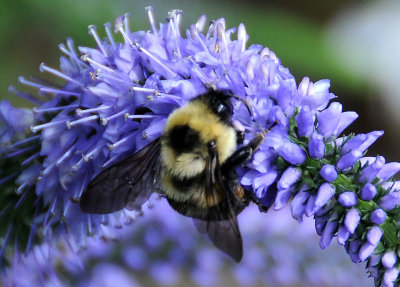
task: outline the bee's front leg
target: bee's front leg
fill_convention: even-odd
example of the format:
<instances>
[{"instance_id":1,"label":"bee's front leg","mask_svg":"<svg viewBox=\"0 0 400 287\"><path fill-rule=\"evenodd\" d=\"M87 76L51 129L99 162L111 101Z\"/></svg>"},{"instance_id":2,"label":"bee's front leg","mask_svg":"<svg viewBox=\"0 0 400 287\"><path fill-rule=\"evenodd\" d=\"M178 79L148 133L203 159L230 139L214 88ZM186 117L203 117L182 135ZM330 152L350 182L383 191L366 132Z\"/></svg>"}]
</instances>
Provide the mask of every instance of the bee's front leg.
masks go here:
<instances>
[{"instance_id":1,"label":"bee's front leg","mask_svg":"<svg viewBox=\"0 0 400 287\"><path fill-rule=\"evenodd\" d=\"M259 133L246 145L240 148L236 151L224 162L223 167L230 168L238 166L244 164L247 160L251 158L252 154L257 150L264 140L266 135L271 128L269 128Z\"/></svg>"}]
</instances>

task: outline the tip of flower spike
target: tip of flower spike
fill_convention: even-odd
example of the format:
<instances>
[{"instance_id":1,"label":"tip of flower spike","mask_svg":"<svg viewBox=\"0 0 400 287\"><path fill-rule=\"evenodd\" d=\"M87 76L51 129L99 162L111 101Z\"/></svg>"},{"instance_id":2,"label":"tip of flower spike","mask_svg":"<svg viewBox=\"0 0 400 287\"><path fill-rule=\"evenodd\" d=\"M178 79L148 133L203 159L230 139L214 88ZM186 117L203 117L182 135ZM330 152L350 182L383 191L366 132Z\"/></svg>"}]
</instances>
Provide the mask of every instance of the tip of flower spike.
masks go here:
<instances>
[{"instance_id":1,"label":"tip of flower spike","mask_svg":"<svg viewBox=\"0 0 400 287\"><path fill-rule=\"evenodd\" d=\"M151 11L152 13L153 9L153 6L146 6L145 9L147 11Z\"/></svg>"}]
</instances>

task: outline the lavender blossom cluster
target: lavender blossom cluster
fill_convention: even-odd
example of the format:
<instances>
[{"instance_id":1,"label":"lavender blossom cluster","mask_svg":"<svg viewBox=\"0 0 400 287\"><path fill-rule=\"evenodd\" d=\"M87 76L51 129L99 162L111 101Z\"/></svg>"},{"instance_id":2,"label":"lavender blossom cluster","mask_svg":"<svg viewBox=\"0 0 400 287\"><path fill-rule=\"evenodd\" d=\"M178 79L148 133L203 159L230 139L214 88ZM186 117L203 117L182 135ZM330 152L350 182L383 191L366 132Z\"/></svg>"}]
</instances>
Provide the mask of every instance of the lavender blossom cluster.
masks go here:
<instances>
[{"instance_id":1,"label":"lavender blossom cluster","mask_svg":"<svg viewBox=\"0 0 400 287\"><path fill-rule=\"evenodd\" d=\"M210 88L228 90L250 104L252 116L241 101L234 103L233 125L244 132L245 144L272 122L277 122L251 160L238 171L242 185L252 189L264 205L279 210L290 202L293 217L301 222L304 215L314 217L316 232L321 236L320 246L325 249L335 236L354 262L367 262L367 270L374 279L376 286L394 286L398 284L399 268L399 182L391 180L400 169L400 163L386 163L383 157L364 157L366 150L384 132L378 131L365 134L341 136L342 132L357 118L356 112L342 112L342 106L329 91L329 80L321 80L313 83L306 77L299 84L272 51L259 45L245 46L249 37L242 23L236 28L226 29L225 19L214 20L203 35L206 20L204 15L186 31L186 37L181 35L180 26L182 12L178 10L171 11L166 23L156 24L151 6L147 9L151 31L130 32L127 14L117 19L113 28L125 39L121 44L113 39L110 23L105 25L106 39L101 39L94 26L89 26L89 33L95 40L97 48L78 47L79 57L71 38L58 47L63 54L59 71L41 63L40 70L65 80L63 87L20 77L19 84L39 90L37 94L24 93L11 86L10 91L34 103L36 107L30 112L9 107L1 110L0 163L3 167L0 182L5 188L0 195L0 221L1 257L11 256L13 248L29 251L34 243L62 235L82 248L91 235L106 236L112 226L121 226L135 219L135 211L124 210L110 215L90 215L82 213L77 203L81 194L93 177L101 170L137 151L160 136L167 118L171 111ZM0 107L7 107L8 103L2 102ZM26 130L22 139L21 130Z\"/></svg>"},{"instance_id":2,"label":"lavender blossom cluster","mask_svg":"<svg viewBox=\"0 0 400 287\"><path fill-rule=\"evenodd\" d=\"M17 256L12 263L12 266L4 276L5 282L11 286L22 287L49 286L160 286L222 286L229 282L237 286L341 286L346 287L367 285L369 280L360 266L352 264L338 246L325 251L319 250L312 220L308 218L301 226L290 218L290 208L277 213L262 216L254 205L245 210L239 217L245 244L245 254L241 264L237 264L218 250L212 247L204 237L196 232L191 220L180 215L172 210L166 201L153 198L150 205L145 205L143 209L144 216L138 217L132 225L123 229L117 229L108 235L107 241L119 238L118 242L106 242L97 238L90 239L85 250L79 251L62 239L55 243L36 246L28 256ZM292 233L296 234L296 243L292 237Z\"/></svg>"}]
</instances>

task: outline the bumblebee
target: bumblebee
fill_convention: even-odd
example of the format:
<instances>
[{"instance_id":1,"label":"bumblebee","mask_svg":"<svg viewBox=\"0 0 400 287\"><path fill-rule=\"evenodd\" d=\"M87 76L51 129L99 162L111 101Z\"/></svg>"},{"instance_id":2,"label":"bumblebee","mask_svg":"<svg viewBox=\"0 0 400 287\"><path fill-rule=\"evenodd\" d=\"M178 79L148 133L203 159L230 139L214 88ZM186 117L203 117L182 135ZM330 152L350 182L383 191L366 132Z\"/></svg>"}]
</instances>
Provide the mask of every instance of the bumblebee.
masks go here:
<instances>
[{"instance_id":1,"label":"bumblebee","mask_svg":"<svg viewBox=\"0 0 400 287\"><path fill-rule=\"evenodd\" d=\"M173 111L167 119L162 135L135 154L104 170L92 180L81 196L79 204L82 212L101 214L116 212L124 208L139 209L154 191L162 194L168 201L170 206L180 214L194 218L198 231L205 233L216 246L239 263L243 255L242 240L236 216L252 201L259 204L250 191L244 189L239 183L235 168L245 163L264 140L269 128L257 134L247 145L237 148L243 137L232 125L231 121L233 110L231 102L232 94L222 91L210 90L204 94L196 97L184 106Z\"/></svg>"}]
</instances>

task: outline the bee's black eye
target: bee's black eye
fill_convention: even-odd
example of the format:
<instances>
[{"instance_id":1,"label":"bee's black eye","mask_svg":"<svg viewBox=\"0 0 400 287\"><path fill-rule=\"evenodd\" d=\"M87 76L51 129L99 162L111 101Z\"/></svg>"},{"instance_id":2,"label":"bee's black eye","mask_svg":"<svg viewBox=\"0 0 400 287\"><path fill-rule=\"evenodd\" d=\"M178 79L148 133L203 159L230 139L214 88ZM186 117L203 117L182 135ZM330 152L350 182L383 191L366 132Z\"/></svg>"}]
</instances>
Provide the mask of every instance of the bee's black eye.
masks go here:
<instances>
[{"instance_id":1,"label":"bee's black eye","mask_svg":"<svg viewBox=\"0 0 400 287\"><path fill-rule=\"evenodd\" d=\"M214 110L217 116L225 123L230 123L231 118L232 114L232 109L229 103L222 102L218 102Z\"/></svg>"},{"instance_id":2,"label":"bee's black eye","mask_svg":"<svg viewBox=\"0 0 400 287\"><path fill-rule=\"evenodd\" d=\"M226 112L227 110L227 106L221 103L219 104L218 105L216 109L216 111L218 114L222 114Z\"/></svg>"},{"instance_id":3,"label":"bee's black eye","mask_svg":"<svg viewBox=\"0 0 400 287\"><path fill-rule=\"evenodd\" d=\"M199 133L192 129L187 125L183 125L181 126L177 126L172 129L168 136L169 140L169 143L173 149L179 153L181 152L185 152L192 151L195 146L199 143Z\"/></svg>"}]
</instances>

